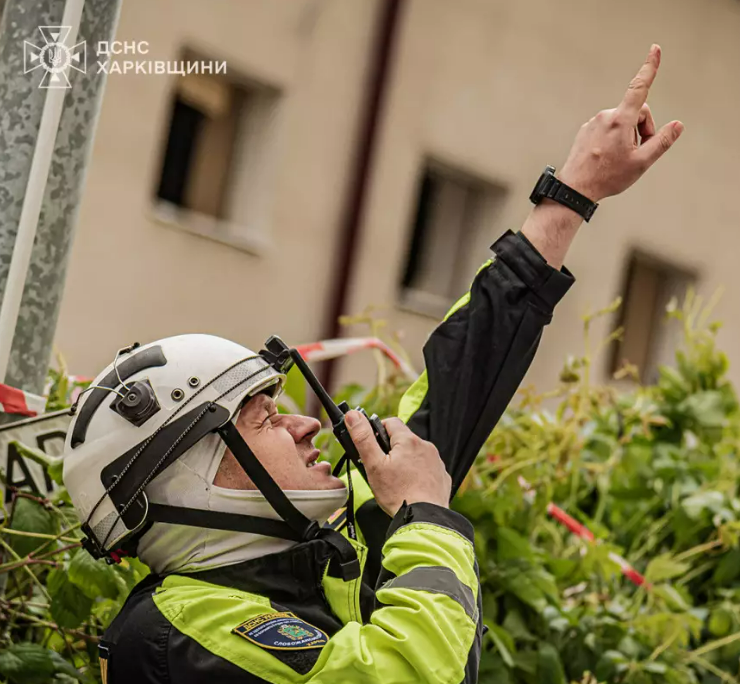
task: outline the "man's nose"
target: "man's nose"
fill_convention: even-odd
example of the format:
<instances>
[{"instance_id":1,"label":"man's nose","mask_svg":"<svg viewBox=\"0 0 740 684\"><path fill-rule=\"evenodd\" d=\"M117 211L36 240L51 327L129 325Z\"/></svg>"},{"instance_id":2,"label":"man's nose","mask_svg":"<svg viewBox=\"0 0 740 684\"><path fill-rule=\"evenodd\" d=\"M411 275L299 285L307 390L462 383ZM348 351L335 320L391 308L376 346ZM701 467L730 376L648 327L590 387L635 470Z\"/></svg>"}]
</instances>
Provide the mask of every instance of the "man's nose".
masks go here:
<instances>
[{"instance_id":1,"label":"man's nose","mask_svg":"<svg viewBox=\"0 0 740 684\"><path fill-rule=\"evenodd\" d=\"M319 420L311 417L299 415L292 416L292 418L289 430L291 433L296 443L306 440L311 440L318 433L321 428L321 424Z\"/></svg>"}]
</instances>

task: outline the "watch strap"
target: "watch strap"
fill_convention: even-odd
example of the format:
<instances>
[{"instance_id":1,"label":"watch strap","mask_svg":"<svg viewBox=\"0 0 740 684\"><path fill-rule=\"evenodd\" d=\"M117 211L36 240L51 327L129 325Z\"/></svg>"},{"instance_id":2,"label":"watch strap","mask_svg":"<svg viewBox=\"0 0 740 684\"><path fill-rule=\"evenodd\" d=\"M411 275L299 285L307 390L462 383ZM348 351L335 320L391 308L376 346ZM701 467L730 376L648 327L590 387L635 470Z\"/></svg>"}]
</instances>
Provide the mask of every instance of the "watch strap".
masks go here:
<instances>
[{"instance_id":1,"label":"watch strap","mask_svg":"<svg viewBox=\"0 0 740 684\"><path fill-rule=\"evenodd\" d=\"M543 197L553 200L574 211L583 217L588 223L599 205L562 182L553 175L549 178L550 182L544 191Z\"/></svg>"}]
</instances>

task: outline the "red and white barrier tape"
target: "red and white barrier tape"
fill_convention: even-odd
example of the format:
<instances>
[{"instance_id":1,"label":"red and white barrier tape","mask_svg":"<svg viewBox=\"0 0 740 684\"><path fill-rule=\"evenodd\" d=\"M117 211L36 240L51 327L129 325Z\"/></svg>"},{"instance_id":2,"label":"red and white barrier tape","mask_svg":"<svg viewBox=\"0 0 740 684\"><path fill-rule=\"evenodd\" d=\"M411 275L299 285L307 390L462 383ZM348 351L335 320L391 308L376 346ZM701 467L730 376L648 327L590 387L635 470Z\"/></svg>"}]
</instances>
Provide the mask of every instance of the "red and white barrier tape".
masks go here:
<instances>
[{"instance_id":1,"label":"red and white barrier tape","mask_svg":"<svg viewBox=\"0 0 740 684\"><path fill-rule=\"evenodd\" d=\"M33 394L4 384L0 384L0 412L31 417L38 415L44 412L46 404L46 397Z\"/></svg>"},{"instance_id":2,"label":"red and white barrier tape","mask_svg":"<svg viewBox=\"0 0 740 684\"><path fill-rule=\"evenodd\" d=\"M546 507L547 514L570 530L573 534L589 543L599 543L592 532L584 525L576 520L555 504L551 502ZM645 585L650 589L650 585L646 583L645 577L631 566L626 559L613 552L608 552L609 559L620 567L622 574L637 586ZM525 496L531 503L536 495L530 484L521 475L518 479L519 484L526 492Z\"/></svg>"},{"instance_id":3,"label":"red and white barrier tape","mask_svg":"<svg viewBox=\"0 0 740 684\"><path fill-rule=\"evenodd\" d=\"M326 340L297 346L297 350L306 361L319 361L331 359L351 354L364 349L378 349L403 373L411 380L415 380L419 376L410 365L379 338L371 337L363 338L343 338Z\"/></svg>"}]
</instances>

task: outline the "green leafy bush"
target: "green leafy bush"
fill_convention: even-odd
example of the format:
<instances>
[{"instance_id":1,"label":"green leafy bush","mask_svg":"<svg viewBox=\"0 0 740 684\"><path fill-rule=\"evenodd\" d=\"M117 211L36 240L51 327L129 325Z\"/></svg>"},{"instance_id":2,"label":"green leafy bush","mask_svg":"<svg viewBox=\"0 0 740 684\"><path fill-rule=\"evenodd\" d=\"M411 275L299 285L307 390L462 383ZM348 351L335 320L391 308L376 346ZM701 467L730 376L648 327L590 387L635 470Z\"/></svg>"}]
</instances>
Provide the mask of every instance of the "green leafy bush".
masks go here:
<instances>
[{"instance_id":1,"label":"green leafy bush","mask_svg":"<svg viewBox=\"0 0 740 684\"><path fill-rule=\"evenodd\" d=\"M517 407L509 410L486 444L453 504L475 523L486 626L480 681L508 684L561 684L569 681L659 684L738 682L740 666L740 513L738 447L740 440L740 410L727 376L727 359L715 346L716 326L707 325L708 314L694 298L670 314L683 326L685 344L673 367L661 369L657 384L619 393L614 387L592 385L589 378L596 353L588 348L591 317L586 318L587 346L582 356L567 360L557 391L541 396L525 390ZM147 570L135 561L117 567L94 561L79 549L79 531L63 488L49 501L17 493L12 517L0 527L0 541L5 553L0 579L5 578L5 593L0 602L0 680L14 684L40 684L97 680L96 642L134 584ZM340 398L384 415L393 415L407 382L384 368L380 383L369 391L355 384L344 388ZM595 533L594 543L573 535L552 517L552 501ZM303 410L306 394L300 378L290 374L284 410ZM624 576L616 556L624 557L647 581L638 588ZM340 455L327 431L319 437L331 459ZM29 456L46 463L57 480L59 467L41 453L27 450ZM66 393L63 379L58 376L56 386Z\"/></svg>"},{"instance_id":2,"label":"green leafy bush","mask_svg":"<svg viewBox=\"0 0 740 684\"><path fill-rule=\"evenodd\" d=\"M488 442L455 505L475 523L485 603L484 614L491 629L480 680L511 682L566 682L593 673L598 681L647 683L734 682L738 674L740 650L740 500L738 496L738 402L726 376L728 358L715 347L716 326L708 326L699 301L690 298L683 310L670 312L683 326L685 346L677 355L675 368L662 368L657 384L620 395L612 388L589 385L590 353L568 362L552 410L545 410L542 397L527 395L519 408L509 411ZM547 503L556 502L595 534L596 543L584 541L550 519ZM628 581L613 558L616 552L643 574L647 582L638 588ZM525 492L520 477L533 485L534 499Z\"/></svg>"},{"instance_id":3,"label":"green leafy bush","mask_svg":"<svg viewBox=\"0 0 740 684\"><path fill-rule=\"evenodd\" d=\"M14 491L9 512L3 505L3 518L0 524L0 647L0 681L10 684L64 684L76 681L93 684L100 681L97 648L100 636L119 610L134 585L148 573L147 568L136 559L126 559L121 565L113 566L95 560L80 547L80 526L61 478L61 460L51 458L41 451L16 443L16 448L28 459L42 464L58 487L49 499ZM57 410L69 405L71 395L80 385L70 381L60 362L61 371L51 371L51 386L47 410Z\"/></svg>"},{"instance_id":4,"label":"green leafy bush","mask_svg":"<svg viewBox=\"0 0 740 684\"><path fill-rule=\"evenodd\" d=\"M525 389L520 405L508 411L486 444L453 504L474 523L487 631L479 681L501 684L559 684L572 681L601 681L640 684L737 682L740 669L740 500L738 496L740 420L735 392L726 378L728 359L715 345L716 325L707 325L711 309L691 295L680 311L673 304L669 314L683 329L684 344L673 367L662 367L657 384L619 393L615 387L591 385L590 374L595 356L619 335L618 331L593 351L588 339L594 317L613 313L619 302L585 319L586 347L583 355L567 360L557 390L544 396ZM404 385L394 378L365 394L360 387L351 388L349 401L386 415L393 414ZM572 534L549 514L551 501L594 532L593 544ZM638 588L623 575L614 555L623 557L648 580ZM619 376L635 376L635 368L625 367Z\"/></svg>"}]
</instances>

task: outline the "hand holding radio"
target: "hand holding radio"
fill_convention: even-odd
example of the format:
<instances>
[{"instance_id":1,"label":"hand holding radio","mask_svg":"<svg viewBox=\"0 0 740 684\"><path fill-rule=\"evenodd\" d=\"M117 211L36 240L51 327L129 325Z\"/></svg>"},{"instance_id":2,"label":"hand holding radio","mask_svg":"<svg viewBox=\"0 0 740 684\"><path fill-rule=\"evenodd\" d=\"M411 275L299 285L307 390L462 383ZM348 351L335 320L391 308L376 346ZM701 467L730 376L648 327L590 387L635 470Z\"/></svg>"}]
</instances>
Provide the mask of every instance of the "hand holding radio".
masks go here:
<instances>
[{"instance_id":1,"label":"hand holding radio","mask_svg":"<svg viewBox=\"0 0 740 684\"><path fill-rule=\"evenodd\" d=\"M447 508L449 504L451 489L451 479L434 445L418 437L398 418L387 419L383 423L390 439L390 451L386 454L379 445L374 429L365 415L358 411L349 411L344 418L350 435L364 466L368 482L380 507L392 517L405 502L409 504L421 502L430 503Z\"/></svg>"}]
</instances>

